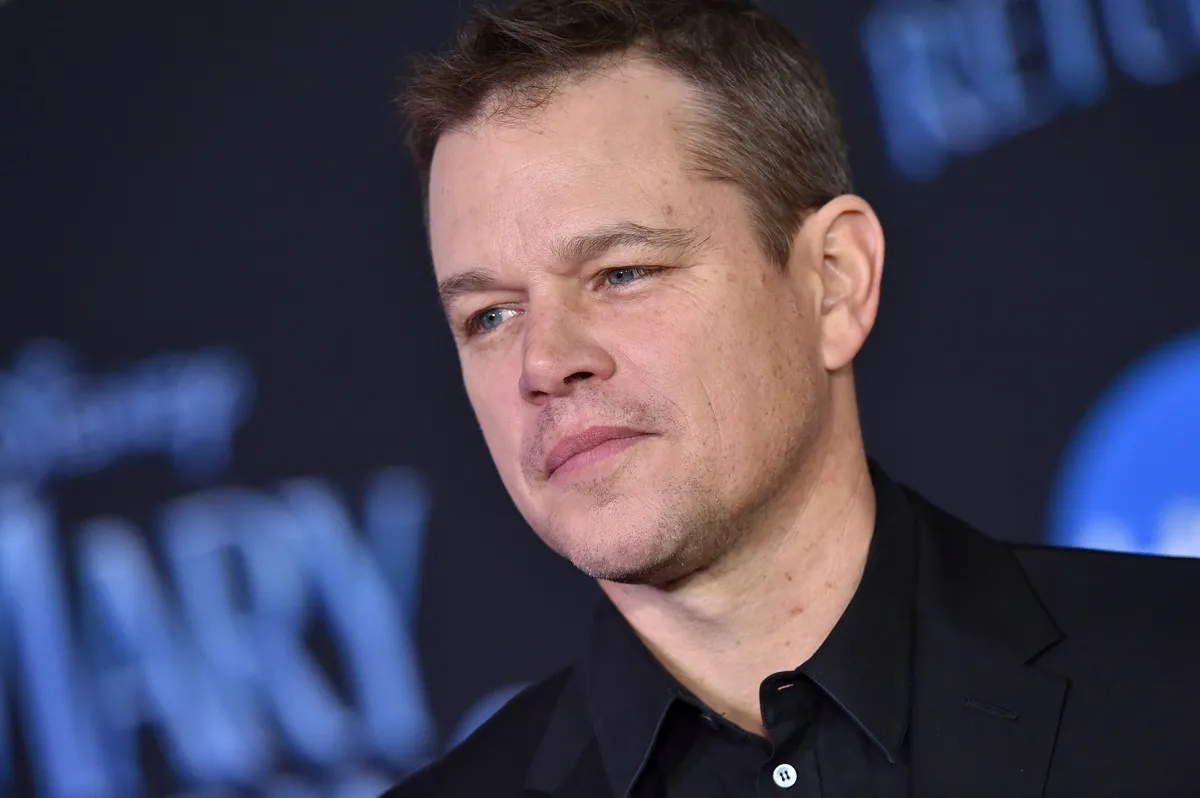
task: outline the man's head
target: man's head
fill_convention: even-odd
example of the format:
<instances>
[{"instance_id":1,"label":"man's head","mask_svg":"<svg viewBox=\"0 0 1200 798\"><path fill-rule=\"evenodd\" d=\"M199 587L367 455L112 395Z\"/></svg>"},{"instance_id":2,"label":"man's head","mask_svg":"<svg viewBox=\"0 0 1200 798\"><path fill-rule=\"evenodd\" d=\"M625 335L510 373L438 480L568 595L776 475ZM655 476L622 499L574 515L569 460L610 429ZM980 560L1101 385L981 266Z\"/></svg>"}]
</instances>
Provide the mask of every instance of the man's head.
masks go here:
<instances>
[{"instance_id":1,"label":"man's head","mask_svg":"<svg viewBox=\"0 0 1200 798\"><path fill-rule=\"evenodd\" d=\"M525 0L506 15L480 13L448 56L420 64L407 96L412 145L422 178L436 275L458 347L466 388L503 481L527 520L548 544L593 577L663 583L718 561L748 529L777 517L827 444L834 421L854 412L849 367L875 318L883 240L871 208L852 195L837 113L817 64L784 28L744 1L725 0Z\"/></svg>"}]
</instances>

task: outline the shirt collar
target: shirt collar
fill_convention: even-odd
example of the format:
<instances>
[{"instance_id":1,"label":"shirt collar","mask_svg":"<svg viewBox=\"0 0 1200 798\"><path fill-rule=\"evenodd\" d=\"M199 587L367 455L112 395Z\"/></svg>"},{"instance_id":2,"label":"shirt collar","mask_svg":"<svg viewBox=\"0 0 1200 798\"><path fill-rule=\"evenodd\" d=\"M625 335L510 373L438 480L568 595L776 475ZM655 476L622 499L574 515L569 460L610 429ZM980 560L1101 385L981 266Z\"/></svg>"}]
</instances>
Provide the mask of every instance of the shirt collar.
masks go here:
<instances>
[{"instance_id":1,"label":"shirt collar","mask_svg":"<svg viewBox=\"0 0 1200 798\"><path fill-rule=\"evenodd\" d=\"M843 615L821 647L798 669L820 687L894 763L900 758L909 722L916 571L915 516L903 491L872 460L870 470L876 496L876 524L860 585ZM580 670L588 710L603 763L614 795L626 797L646 762L670 705L687 693L652 656L620 614L607 600L601 602Z\"/></svg>"},{"instance_id":2,"label":"shirt collar","mask_svg":"<svg viewBox=\"0 0 1200 798\"><path fill-rule=\"evenodd\" d=\"M913 638L916 588L916 517L904 492L874 463L870 466L876 497L876 523L862 579L846 610L819 649L799 668L837 704L893 763L900 759L910 716Z\"/></svg>"}]
</instances>

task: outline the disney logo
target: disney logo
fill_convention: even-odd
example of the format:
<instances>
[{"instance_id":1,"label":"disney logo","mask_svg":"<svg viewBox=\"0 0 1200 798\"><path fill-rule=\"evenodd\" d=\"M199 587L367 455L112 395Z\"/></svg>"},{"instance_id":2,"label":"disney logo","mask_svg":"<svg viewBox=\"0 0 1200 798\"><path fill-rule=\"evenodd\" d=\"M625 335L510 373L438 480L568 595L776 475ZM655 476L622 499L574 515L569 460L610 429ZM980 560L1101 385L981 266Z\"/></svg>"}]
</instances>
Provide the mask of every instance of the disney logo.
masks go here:
<instances>
[{"instance_id":1,"label":"disney logo","mask_svg":"<svg viewBox=\"0 0 1200 798\"><path fill-rule=\"evenodd\" d=\"M252 367L238 352L221 348L159 355L138 362L118 373L98 376L79 372L71 348L55 340L31 341L18 352L10 373L0 372L0 482L15 481L36 484L52 476L78 476L106 468L122 458L148 454L164 454L171 458L181 477L195 480L218 473L228 462L234 430L248 417L254 394Z\"/></svg>"}]
</instances>

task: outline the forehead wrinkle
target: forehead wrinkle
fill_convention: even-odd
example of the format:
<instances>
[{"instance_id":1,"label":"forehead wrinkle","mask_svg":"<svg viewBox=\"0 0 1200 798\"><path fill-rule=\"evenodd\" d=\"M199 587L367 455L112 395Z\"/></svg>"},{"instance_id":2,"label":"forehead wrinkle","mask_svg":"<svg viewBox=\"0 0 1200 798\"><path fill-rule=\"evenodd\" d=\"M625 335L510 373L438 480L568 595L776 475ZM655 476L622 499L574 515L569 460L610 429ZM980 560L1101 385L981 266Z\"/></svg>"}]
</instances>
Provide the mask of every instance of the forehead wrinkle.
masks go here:
<instances>
[{"instance_id":1,"label":"forehead wrinkle","mask_svg":"<svg viewBox=\"0 0 1200 798\"><path fill-rule=\"evenodd\" d=\"M553 239L561 231L614 221L630 221L667 227L706 228L714 209L695 193L696 183L707 182L694 171L680 132L696 119L686 100L694 98L694 89L670 74L668 86L654 85L629 100L651 102L655 111L632 126L622 125L598 136L585 134L581 141L575 142L580 110L586 120L598 111L588 99L603 91L604 78L571 87L519 124L480 120L468 129L446 133L459 141L449 149L465 148L462 159L452 152L439 166L458 161L443 173L442 194L467 195L469 204L443 230L454 235L441 241L466 249L464 266L487 265L508 270L512 264L553 263ZM639 82L620 74L608 76L629 87ZM479 157L492 148L499 149L495 157ZM476 232L462 236L463 227L472 227ZM492 263L480 264L481 255ZM440 146L438 156L449 154Z\"/></svg>"}]
</instances>

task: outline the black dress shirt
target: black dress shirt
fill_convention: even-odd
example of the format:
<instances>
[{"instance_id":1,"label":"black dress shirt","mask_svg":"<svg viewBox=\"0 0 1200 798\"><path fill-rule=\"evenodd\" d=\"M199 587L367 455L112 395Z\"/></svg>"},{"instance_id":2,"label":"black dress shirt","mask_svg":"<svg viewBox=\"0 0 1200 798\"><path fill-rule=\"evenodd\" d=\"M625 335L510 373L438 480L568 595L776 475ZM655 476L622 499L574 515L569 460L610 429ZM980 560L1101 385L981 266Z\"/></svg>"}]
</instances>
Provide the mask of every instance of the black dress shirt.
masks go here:
<instances>
[{"instance_id":1,"label":"black dress shirt","mask_svg":"<svg viewBox=\"0 0 1200 798\"><path fill-rule=\"evenodd\" d=\"M712 718L667 676L615 612L604 611L586 655L523 691L449 754L387 793L388 798L645 798L649 796L881 796L910 794L922 798L1120 798L1200 795L1200 758L1194 755L1200 692L1193 687L1200 665L1200 562L1183 558L1157 558L994 541L912 491L894 484L872 466L879 518L862 583L843 617L815 656L789 674L767 677L761 700L769 740L755 738ZM776 787L775 772L785 763L795 771L795 785Z\"/></svg>"},{"instance_id":2,"label":"black dress shirt","mask_svg":"<svg viewBox=\"0 0 1200 798\"><path fill-rule=\"evenodd\" d=\"M650 654L616 610L604 601L582 669L584 695L612 795L621 798L737 798L744 797L864 798L872 796L895 798L909 795L908 725L912 687L912 661L916 570L915 523L910 506L894 484L876 478L877 521L861 583L845 613L815 655L794 670L768 675L759 686L760 704L766 739L747 732L716 714L676 682Z\"/></svg>"}]
</instances>

